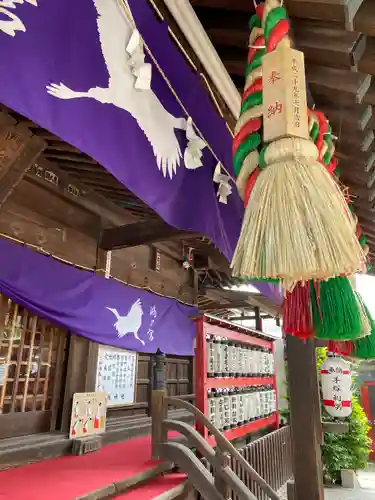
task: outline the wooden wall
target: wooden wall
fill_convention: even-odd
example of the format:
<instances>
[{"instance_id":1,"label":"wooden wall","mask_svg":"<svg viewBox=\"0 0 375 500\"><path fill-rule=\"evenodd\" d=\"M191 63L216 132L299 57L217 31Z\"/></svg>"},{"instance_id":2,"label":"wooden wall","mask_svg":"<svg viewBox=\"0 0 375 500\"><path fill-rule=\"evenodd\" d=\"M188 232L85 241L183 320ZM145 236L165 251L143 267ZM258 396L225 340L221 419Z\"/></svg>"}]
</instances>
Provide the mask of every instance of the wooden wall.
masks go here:
<instances>
[{"instance_id":1,"label":"wooden wall","mask_svg":"<svg viewBox=\"0 0 375 500\"><path fill-rule=\"evenodd\" d=\"M93 268L98 264L103 267L103 256L97 253L97 243L102 229L126 222L127 216L125 211L113 205L109 206L105 199L97 196L94 202L86 193L81 191L72 184L67 184L67 180L48 162L48 168L36 164L14 190L0 211L0 232L34 245L38 245L48 252L81 266ZM151 269L151 262L154 250L151 246L144 246L113 251L111 275L123 281L138 286L147 287L158 293L192 303L195 298L190 275L179 262L164 253L161 254L161 272Z\"/></svg>"},{"instance_id":2,"label":"wooden wall","mask_svg":"<svg viewBox=\"0 0 375 500\"><path fill-rule=\"evenodd\" d=\"M7 194L0 196L0 233L17 239L75 264L102 272L105 265L105 253L97 248L103 229L136 222L134 217L85 185L74 180L53 163L40 156L30 147L29 168L22 178L27 166L17 158L18 150L10 149L6 126L16 128L9 116L0 112L0 160L0 166L4 171L4 158L11 158L13 163L23 168L16 179L10 175ZM190 275L181 265L179 251L170 251L168 245L160 244L161 258L160 271L155 271L151 265L156 247L144 245L112 252L111 276L129 284L147 288L163 295L177 298L191 304L195 295ZM72 397L74 393L94 390L98 345L72 333L67 338L66 361L61 378L62 383L59 406L54 417L54 428L68 432L71 412ZM136 405L109 411L109 417L136 414L148 415L151 384L151 356L141 354L139 358ZM192 358L170 358L168 362L168 387L170 394L177 395L192 393ZM27 130L24 138L20 132L20 140L28 144L30 134ZM40 151L43 147L36 138L37 145Z\"/></svg>"},{"instance_id":3,"label":"wooden wall","mask_svg":"<svg viewBox=\"0 0 375 500\"><path fill-rule=\"evenodd\" d=\"M137 414L150 416L150 403L152 383L152 370L151 355L147 354L139 354L138 359L137 387L136 398L136 404L125 408L117 408L109 409L108 414L109 418L113 417L126 416ZM169 356L167 359L167 384L168 394L172 396L182 396L194 393L193 382L193 357L185 357Z\"/></svg>"}]
</instances>

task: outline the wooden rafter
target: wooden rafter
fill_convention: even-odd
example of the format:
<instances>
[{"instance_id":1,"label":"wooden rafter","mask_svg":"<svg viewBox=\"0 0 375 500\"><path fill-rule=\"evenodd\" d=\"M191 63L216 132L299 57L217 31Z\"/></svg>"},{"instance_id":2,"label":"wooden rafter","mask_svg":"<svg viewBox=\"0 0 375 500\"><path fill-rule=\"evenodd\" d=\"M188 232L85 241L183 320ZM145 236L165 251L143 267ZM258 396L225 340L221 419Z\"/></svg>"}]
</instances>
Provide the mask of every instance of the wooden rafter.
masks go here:
<instances>
[{"instance_id":1,"label":"wooden rafter","mask_svg":"<svg viewBox=\"0 0 375 500\"><path fill-rule=\"evenodd\" d=\"M100 247L105 250L111 250L121 248L127 248L141 245L154 243L159 241L180 240L184 238L198 236L197 234L188 233L179 229L172 227L159 218L158 220L141 222L104 230L101 238Z\"/></svg>"}]
</instances>

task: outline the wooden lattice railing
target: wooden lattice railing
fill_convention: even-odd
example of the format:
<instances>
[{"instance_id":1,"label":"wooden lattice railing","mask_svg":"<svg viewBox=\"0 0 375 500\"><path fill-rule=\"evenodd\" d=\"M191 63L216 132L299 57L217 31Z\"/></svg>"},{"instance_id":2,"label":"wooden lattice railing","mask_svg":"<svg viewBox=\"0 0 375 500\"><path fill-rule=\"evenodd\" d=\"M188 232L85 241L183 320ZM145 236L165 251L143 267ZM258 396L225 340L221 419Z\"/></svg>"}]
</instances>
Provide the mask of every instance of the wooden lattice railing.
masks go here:
<instances>
[{"instance_id":1,"label":"wooden lattice railing","mask_svg":"<svg viewBox=\"0 0 375 500\"><path fill-rule=\"evenodd\" d=\"M264 479L276 492L292 477L291 433L289 425L266 435L250 443L239 451L245 459ZM239 475L241 479L258 500L268 500L268 496L251 477L246 471L242 471L240 465L234 457L231 463L232 469ZM239 500L233 491L230 498L233 500Z\"/></svg>"},{"instance_id":2,"label":"wooden lattice railing","mask_svg":"<svg viewBox=\"0 0 375 500\"><path fill-rule=\"evenodd\" d=\"M174 397L166 397L162 395L163 391L155 391L154 408L159 410L153 415L153 443L154 457L176 463L187 475L190 482L205 500L226 500L230 498L238 500L255 500L262 499L281 500L276 492L267 481L250 464L244 455L254 452L257 456L266 446L266 440L260 440L261 444L250 452L240 452L229 442L221 432L216 429L203 413L190 403ZM187 410L206 427L215 438L217 445L215 451L193 427L186 423L165 418L167 411L168 405ZM173 431L182 434L187 440L187 444L172 441L168 439L168 433ZM282 477L287 475L286 471L279 474L278 479L270 474L265 474L277 486ZM284 431L277 436L281 438L288 436L288 431ZM200 458L192 452L190 448L195 448ZM282 442L279 438L279 450L281 455ZM264 496L255 496L255 489ZM207 467L203 466L201 458L206 461ZM269 446L270 455L272 446ZM263 467L265 472L267 467Z\"/></svg>"}]
</instances>

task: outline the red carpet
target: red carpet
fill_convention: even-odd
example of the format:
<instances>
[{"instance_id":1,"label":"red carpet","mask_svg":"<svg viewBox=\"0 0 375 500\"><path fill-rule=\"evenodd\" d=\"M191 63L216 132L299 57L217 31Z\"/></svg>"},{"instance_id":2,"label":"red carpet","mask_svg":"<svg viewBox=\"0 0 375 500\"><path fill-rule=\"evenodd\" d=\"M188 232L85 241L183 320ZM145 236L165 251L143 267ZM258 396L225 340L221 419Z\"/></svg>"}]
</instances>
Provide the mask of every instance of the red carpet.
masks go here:
<instances>
[{"instance_id":1,"label":"red carpet","mask_svg":"<svg viewBox=\"0 0 375 500\"><path fill-rule=\"evenodd\" d=\"M71 500L113 482L132 476L155 466L157 462L151 460L151 441L150 436L104 447L98 452L82 456L69 456L45 460L41 462L11 469L0 472L0 499L13 500ZM153 497L142 496L137 499L142 500Z\"/></svg>"},{"instance_id":2,"label":"red carpet","mask_svg":"<svg viewBox=\"0 0 375 500\"><path fill-rule=\"evenodd\" d=\"M164 492L169 490L177 486L183 482L187 477L183 474L170 474L165 476L160 477L143 486L136 489L123 494L116 497L116 499L133 500L151 500Z\"/></svg>"}]
</instances>

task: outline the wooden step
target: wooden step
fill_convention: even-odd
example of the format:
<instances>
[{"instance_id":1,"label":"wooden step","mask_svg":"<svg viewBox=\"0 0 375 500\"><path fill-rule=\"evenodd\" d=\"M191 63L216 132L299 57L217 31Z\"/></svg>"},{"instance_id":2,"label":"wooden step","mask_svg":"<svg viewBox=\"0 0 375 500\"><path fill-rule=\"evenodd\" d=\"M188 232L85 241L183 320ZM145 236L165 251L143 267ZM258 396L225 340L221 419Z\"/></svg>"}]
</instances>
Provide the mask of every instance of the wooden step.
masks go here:
<instances>
[{"instance_id":1,"label":"wooden step","mask_svg":"<svg viewBox=\"0 0 375 500\"><path fill-rule=\"evenodd\" d=\"M185 476L182 477L180 482L177 482L174 474L169 474L173 469L174 465L167 462L162 462L155 466L132 476L126 478L106 485L96 490L79 497L75 500L98 500L106 498L129 498L125 495L132 494L136 491L139 491L144 486L147 490L147 486L155 481L159 485L160 481L163 480L164 488L159 493L165 491L168 481L163 479L171 476L174 480L170 479L169 482L173 487L178 486L185 478Z\"/></svg>"},{"instance_id":2,"label":"wooden step","mask_svg":"<svg viewBox=\"0 0 375 500\"><path fill-rule=\"evenodd\" d=\"M187 488L188 483L184 474L167 474L157 478L129 491L111 498L130 500L172 500L182 498Z\"/></svg>"}]
</instances>

